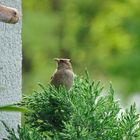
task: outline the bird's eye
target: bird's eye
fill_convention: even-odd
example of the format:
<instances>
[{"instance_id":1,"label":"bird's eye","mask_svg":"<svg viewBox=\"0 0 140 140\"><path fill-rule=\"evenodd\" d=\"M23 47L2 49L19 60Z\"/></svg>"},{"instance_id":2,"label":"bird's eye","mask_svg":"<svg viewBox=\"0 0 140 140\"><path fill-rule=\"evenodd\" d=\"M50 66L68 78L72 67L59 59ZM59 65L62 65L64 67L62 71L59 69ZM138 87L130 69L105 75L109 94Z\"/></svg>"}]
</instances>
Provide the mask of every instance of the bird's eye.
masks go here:
<instances>
[{"instance_id":1,"label":"bird's eye","mask_svg":"<svg viewBox=\"0 0 140 140\"><path fill-rule=\"evenodd\" d=\"M13 11L13 16L16 16L17 14L17 12L15 11Z\"/></svg>"},{"instance_id":2,"label":"bird's eye","mask_svg":"<svg viewBox=\"0 0 140 140\"><path fill-rule=\"evenodd\" d=\"M64 60L60 60L61 63L66 62Z\"/></svg>"}]
</instances>

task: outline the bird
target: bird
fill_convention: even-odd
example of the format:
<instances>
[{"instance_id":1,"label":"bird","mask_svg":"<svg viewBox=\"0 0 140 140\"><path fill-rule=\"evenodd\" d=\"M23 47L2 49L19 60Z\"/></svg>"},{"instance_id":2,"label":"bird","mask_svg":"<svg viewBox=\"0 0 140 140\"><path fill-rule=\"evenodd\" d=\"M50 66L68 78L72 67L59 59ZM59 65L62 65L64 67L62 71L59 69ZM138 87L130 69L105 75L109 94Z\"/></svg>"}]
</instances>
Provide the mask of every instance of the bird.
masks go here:
<instances>
[{"instance_id":1,"label":"bird","mask_svg":"<svg viewBox=\"0 0 140 140\"><path fill-rule=\"evenodd\" d=\"M18 22L20 18L20 14L17 10L17 9L10 7L5 6L0 4L0 22L2 22L14 24Z\"/></svg>"},{"instance_id":2,"label":"bird","mask_svg":"<svg viewBox=\"0 0 140 140\"><path fill-rule=\"evenodd\" d=\"M72 87L74 79L74 75L72 67L70 60L71 59L61 58L54 58L54 59L57 63L57 67L52 77L51 78L50 84L57 88L59 88L61 86L65 87L67 90L70 90L71 86Z\"/></svg>"}]
</instances>

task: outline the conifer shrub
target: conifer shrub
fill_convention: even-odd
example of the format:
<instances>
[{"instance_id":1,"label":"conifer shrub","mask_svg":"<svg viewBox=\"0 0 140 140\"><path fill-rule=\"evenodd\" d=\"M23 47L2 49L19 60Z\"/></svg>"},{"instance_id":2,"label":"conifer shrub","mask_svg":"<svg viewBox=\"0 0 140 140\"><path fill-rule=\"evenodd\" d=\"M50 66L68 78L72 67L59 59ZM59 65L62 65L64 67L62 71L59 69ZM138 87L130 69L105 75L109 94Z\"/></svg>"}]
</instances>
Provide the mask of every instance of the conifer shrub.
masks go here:
<instances>
[{"instance_id":1,"label":"conifer shrub","mask_svg":"<svg viewBox=\"0 0 140 140\"><path fill-rule=\"evenodd\" d=\"M34 127L43 132L46 131L61 131L63 128L64 130L64 123L62 122L66 122L69 120L72 113L72 107L67 95L69 94L67 90L65 88L61 88L58 90L53 87L49 86L51 87L44 88L41 84L40 86L44 89L43 90L42 92L36 92L34 93L30 96L26 98L25 99L23 102L25 106L33 111L30 112L25 114L25 123L30 124L31 127Z\"/></svg>"},{"instance_id":2,"label":"conifer shrub","mask_svg":"<svg viewBox=\"0 0 140 140\"><path fill-rule=\"evenodd\" d=\"M29 125L31 130L34 129L41 135L42 139L49 140L47 139L58 140L134 140L140 140L140 126L139 115L136 111L136 107L135 104L129 107L131 108L126 110L120 114L121 109L118 101L114 101L114 95L115 93L113 89L111 83L107 93L100 84L100 82L96 83L94 81L90 81L87 73L86 76L81 78L76 76L73 88L69 91L62 87L55 89L54 87L50 86L45 87L41 85L43 91L35 92L29 96L23 99L22 105L26 106L26 107L32 111L25 114L25 125ZM16 140L14 139L8 139L11 140ZM25 128L21 128L21 130Z\"/></svg>"},{"instance_id":3,"label":"conifer shrub","mask_svg":"<svg viewBox=\"0 0 140 140\"><path fill-rule=\"evenodd\" d=\"M6 122L2 122L5 127L7 132L8 132L8 134L7 138L2 139L5 140L43 140L47 139L43 137L45 136L40 135L42 134L40 133L36 130L37 129L31 128L27 125L25 127L25 125L21 127L19 126L18 125L18 129L16 133L14 129L10 129L5 123Z\"/></svg>"}]
</instances>

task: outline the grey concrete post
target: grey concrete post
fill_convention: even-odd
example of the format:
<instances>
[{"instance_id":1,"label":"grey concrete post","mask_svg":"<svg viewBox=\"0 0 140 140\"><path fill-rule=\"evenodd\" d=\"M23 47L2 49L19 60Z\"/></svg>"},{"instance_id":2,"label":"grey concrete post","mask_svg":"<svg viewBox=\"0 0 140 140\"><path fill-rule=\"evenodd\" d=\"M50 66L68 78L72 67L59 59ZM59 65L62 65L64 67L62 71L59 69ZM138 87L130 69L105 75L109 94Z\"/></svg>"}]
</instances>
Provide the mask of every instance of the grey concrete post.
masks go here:
<instances>
[{"instance_id":1,"label":"grey concrete post","mask_svg":"<svg viewBox=\"0 0 140 140\"><path fill-rule=\"evenodd\" d=\"M11 24L0 22L0 106L5 105L16 103L20 101L21 99L21 78L22 80L21 73L21 63L22 59L21 44L21 19L19 22L15 24ZM21 119L21 115L20 113L10 112L0 112L0 120L1 120L5 121L8 126L12 128L16 129L18 124L20 124ZM0 0L0 4L11 7L16 8L21 12L21 0ZM0 121L0 140L2 140L3 137L6 137L6 132L4 127Z\"/></svg>"}]
</instances>

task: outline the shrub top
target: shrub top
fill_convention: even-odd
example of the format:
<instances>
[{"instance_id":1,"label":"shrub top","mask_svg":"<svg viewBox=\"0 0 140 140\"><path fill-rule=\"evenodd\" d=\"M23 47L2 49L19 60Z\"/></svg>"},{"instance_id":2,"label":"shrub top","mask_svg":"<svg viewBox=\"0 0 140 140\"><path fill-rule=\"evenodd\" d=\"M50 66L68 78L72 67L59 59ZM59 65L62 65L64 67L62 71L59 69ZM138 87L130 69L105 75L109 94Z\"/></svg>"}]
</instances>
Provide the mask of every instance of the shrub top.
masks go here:
<instances>
[{"instance_id":1,"label":"shrub top","mask_svg":"<svg viewBox=\"0 0 140 140\"><path fill-rule=\"evenodd\" d=\"M43 91L35 92L31 95L23 99L22 105L23 105L32 110L32 111L25 114L26 125L29 125L32 129L36 129L41 135L43 140L44 139L65 140L125 140L140 140L140 127L139 116L136 112L135 104L131 106L129 110L128 109L123 113L119 116L121 109L118 102L114 100L114 91L111 84L107 93L102 92L104 88L100 84L100 82L96 83L94 81L90 81L87 73L86 77L76 77L73 88L69 91L62 87L56 89L50 85L46 87L40 85Z\"/></svg>"}]
</instances>

